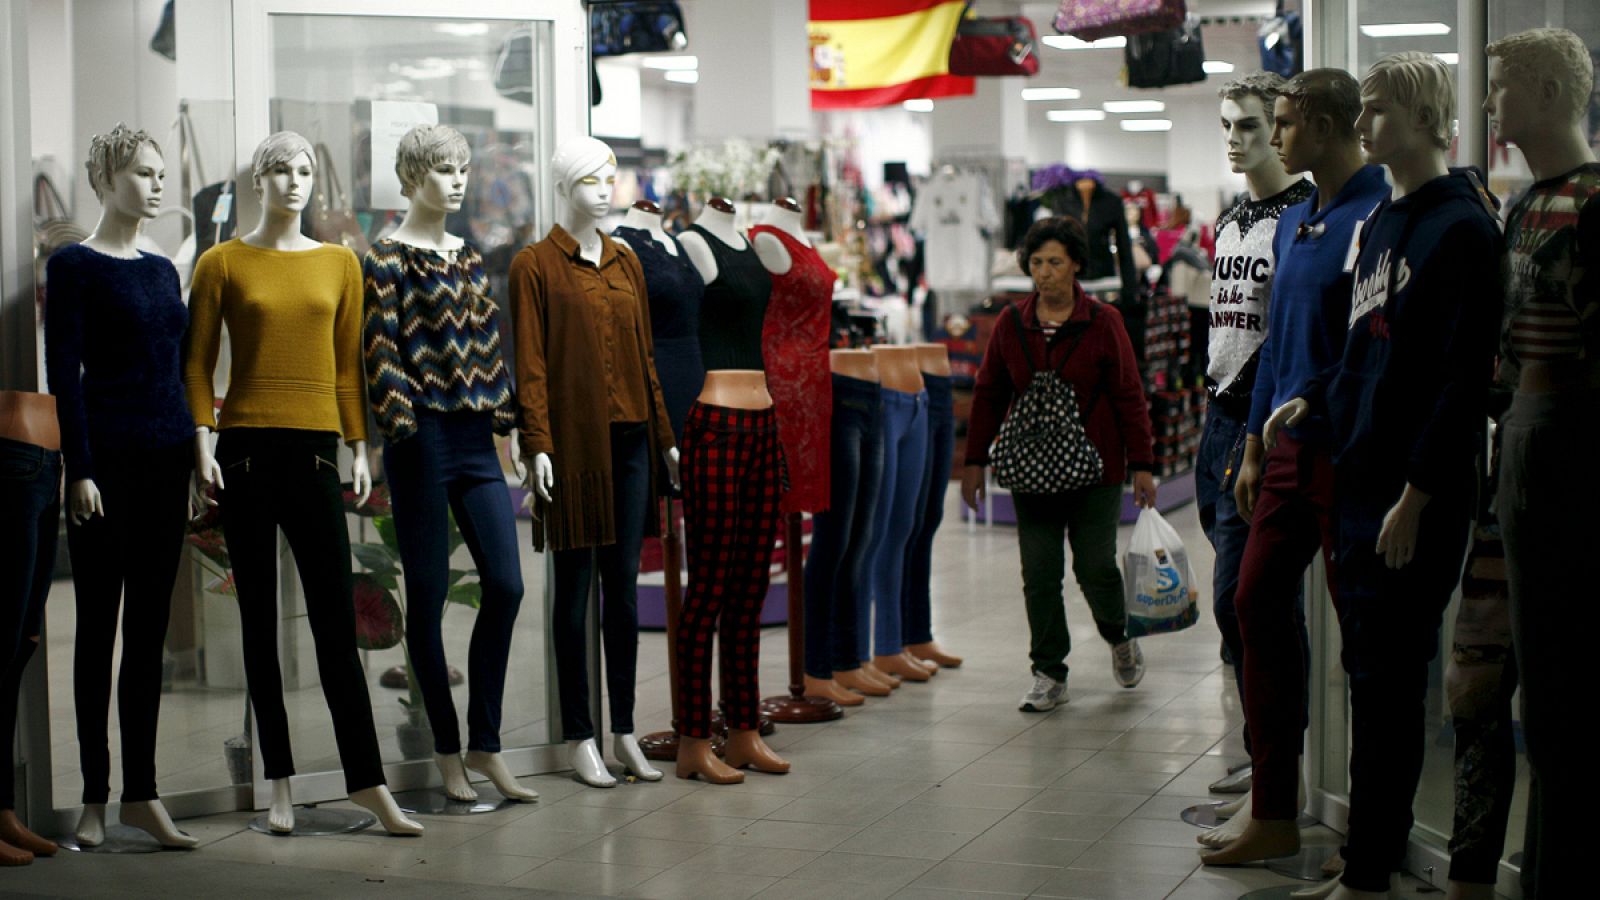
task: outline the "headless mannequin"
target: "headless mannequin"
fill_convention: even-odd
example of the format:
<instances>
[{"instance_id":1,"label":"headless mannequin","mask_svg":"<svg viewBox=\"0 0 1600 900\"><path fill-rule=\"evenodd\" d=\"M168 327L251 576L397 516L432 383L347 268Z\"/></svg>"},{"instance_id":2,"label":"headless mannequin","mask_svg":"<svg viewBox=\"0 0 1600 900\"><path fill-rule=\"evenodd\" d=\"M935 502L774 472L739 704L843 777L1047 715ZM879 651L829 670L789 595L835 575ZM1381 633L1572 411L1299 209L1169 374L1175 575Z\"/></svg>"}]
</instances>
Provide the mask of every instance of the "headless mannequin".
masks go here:
<instances>
[{"instance_id":1,"label":"headless mannequin","mask_svg":"<svg viewBox=\"0 0 1600 900\"><path fill-rule=\"evenodd\" d=\"M464 245L464 239L446 232L446 217L460 210L468 178L468 162L464 161L445 161L434 166L421 184L408 191L409 206L400 227L389 236L392 240L422 249L433 250L451 259ZM539 798L537 792L522 786L511 773L499 752L468 750L463 761L462 754L433 754L442 777L445 793L452 799L465 802L477 799L478 794L469 784L466 768L484 775L505 796L515 801L530 802Z\"/></svg>"},{"instance_id":2,"label":"headless mannequin","mask_svg":"<svg viewBox=\"0 0 1600 900\"><path fill-rule=\"evenodd\" d=\"M813 246L803 230L803 210L793 198L785 197L772 204L762 224L777 228L807 247ZM753 246L764 267L774 275L782 275L788 272L793 262L787 249L779 239L769 234L757 234L753 240Z\"/></svg>"},{"instance_id":3,"label":"headless mannequin","mask_svg":"<svg viewBox=\"0 0 1600 900\"><path fill-rule=\"evenodd\" d=\"M633 204L624 216L620 226L647 232L670 255L676 256L678 252L678 245L662 227L660 207L650 200L640 200Z\"/></svg>"},{"instance_id":4,"label":"headless mannequin","mask_svg":"<svg viewBox=\"0 0 1600 900\"><path fill-rule=\"evenodd\" d=\"M790 765L764 743L758 729L729 731L722 760L712 751L711 740L680 735L675 771L679 778L698 778L713 784L741 783L745 776L738 769L748 767L759 771L779 774L788 772ZM749 410L767 409L774 405L762 370L717 369L708 371L697 402L707 405ZM734 225L734 206L724 198L713 196L695 222L734 249L744 249L748 243ZM690 260L708 285L716 279L717 267L710 248L701 235L693 231L687 231L678 238Z\"/></svg>"},{"instance_id":5,"label":"headless mannequin","mask_svg":"<svg viewBox=\"0 0 1600 900\"><path fill-rule=\"evenodd\" d=\"M249 246L287 252L299 252L318 249L322 244L300 233L301 216L313 187L315 164L304 151L286 164L254 178L254 187L262 202L262 217L256 228L240 239ZM352 792L348 799L375 814L386 830L395 835L421 835L423 827L402 812L385 784ZM207 494L208 488L224 489L222 471L213 454L210 428L202 426L196 428L195 444L196 468L194 500L195 508L217 505ZM295 828L290 777L271 780L273 798L268 813L268 826L273 833L288 834ZM352 484L357 505L364 504L371 491L371 477L365 440L353 442Z\"/></svg>"},{"instance_id":6,"label":"headless mannequin","mask_svg":"<svg viewBox=\"0 0 1600 900\"><path fill-rule=\"evenodd\" d=\"M935 343L920 343L912 345L916 351L919 370L926 375L949 378L952 373L947 345ZM906 646L906 653L910 658L935 671L940 667L958 667L963 663L962 658L946 652L934 641ZM937 485L938 497L942 498L943 492ZM935 498L930 497L929 502L934 502Z\"/></svg>"}]
</instances>

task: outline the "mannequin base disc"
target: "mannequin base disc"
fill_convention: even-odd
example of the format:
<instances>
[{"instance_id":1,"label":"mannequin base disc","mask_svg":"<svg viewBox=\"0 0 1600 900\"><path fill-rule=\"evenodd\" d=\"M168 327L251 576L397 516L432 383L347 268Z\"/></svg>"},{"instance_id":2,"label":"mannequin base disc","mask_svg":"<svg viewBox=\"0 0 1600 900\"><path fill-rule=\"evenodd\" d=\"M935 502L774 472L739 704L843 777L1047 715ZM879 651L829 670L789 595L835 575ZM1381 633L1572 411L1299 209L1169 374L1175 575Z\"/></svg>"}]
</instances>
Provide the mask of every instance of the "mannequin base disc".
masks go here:
<instances>
[{"instance_id":1,"label":"mannequin base disc","mask_svg":"<svg viewBox=\"0 0 1600 900\"><path fill-rule=\"evenodd\" d=\"M1209 786L1209 790L1214 793L1235 794L1244 793L1250 790L1253 770L1247 765L1241 768L1230 771L1229 775L1215 782Z\"/></svg>"},{"instance_id":2,"label":"mannequin base disc","mask_svg":"<svg viewBox=\"0 0 1600 900\"><path fill-rule=\"evenodd\" d=\"M799 696L788 695L765 698L760 702L760 710L764 717L774 722L794 724L816 723L841 719L844 714L842 708L833 700L823 697L807 695Z\"/></svg>"},{"instance_id":3,"label":"mannequin base disc","mask_svg":"<svg viewBox=\"0 0 1600 900\"><path fill-rule=\"evenodd\" d=\"M1227 819L1219 818L1216 813L1218 809L1226 804L1226 802L1217 802L1193 805L1183 810L1180 814L1180 819L1186 823L1204 829L1211 829L1223 823Z\"/></svg>"},{"instance_id":4,"label":"mannequin base disc","mask_svg":"<svg viewBox=\"0 0 1600 900\"><path fill-rule=\"evenodd\" d=\"M91 847L80 846L74 834L57 839L57 843L62 849L74 852L109 854L137 854L158 853L165 849L155 838L143 830L124 825L119 824L106 827L105 838L101 844Z\"/></svg>"},{"instance_id":5,"label":"mannequin base disc","mask_svg":"<svg viewBox=\"0 0 1600 900\"><path fill-rule=\"evenodd\" d=\"M676 761L678 746L678 734L673 731L652 732L640 738L638 742L646 758L657 761ZM725 736L719 733L712 733L711 746L714 754L720 757L724 754Z\"/></svg>"},{"instance_id":6,"label":"mannequin base disc","mask_svg":"<svg viewBox=\"0 0 1600 900\"><path fill-rule=\"evenodd\" d=\"M429 788L398 792L393 795L396 802L405 813L412 814L457 816L467 816L494 812L514 804L489 783L471 785L479 794L478 799L471 801L460 801L452 799L439 788Z\"/></svg>"},{"instance_id":7,"label":"mannequin base disc","mask_svg":"<svg viewBox=\"0 0 1600 900\"><path fill-rule=\"evenodd\" d=\"M1322 869L1324 864L1338 848L1326 845L1305 846L1295 855L1265 860L1265 868L1276 874L1306 882L1323 881L1329 877Z\"/></svg>"},{"instance_id":8,"label":"mannequin base disc","mask_svg":"<svg viewBox=\"0 0 1600 900\"><path fill-rule=\"evenodd\" d=\"M1305 889L1303 885L1292 884L1290 885L1283 885L1253 890L1240 896L1239 900L1289 900L1293 892Z\"/></svg>"},{"instance_id":9,"label":"mannequin base disc","mask_svg":"<svg viewBox=\"0 0 1600 900\"><path fill-rule=\"evenodd\" d=\"M295 825L293 830L286 834L272 831L268 823L268 816L264 814L251 819L247 826L252 830L275 837L324 836L357 832L377 824L377 817L365 811L341 809L323 809L307 806L294 808Z\"/></svg>"}]
</instances>

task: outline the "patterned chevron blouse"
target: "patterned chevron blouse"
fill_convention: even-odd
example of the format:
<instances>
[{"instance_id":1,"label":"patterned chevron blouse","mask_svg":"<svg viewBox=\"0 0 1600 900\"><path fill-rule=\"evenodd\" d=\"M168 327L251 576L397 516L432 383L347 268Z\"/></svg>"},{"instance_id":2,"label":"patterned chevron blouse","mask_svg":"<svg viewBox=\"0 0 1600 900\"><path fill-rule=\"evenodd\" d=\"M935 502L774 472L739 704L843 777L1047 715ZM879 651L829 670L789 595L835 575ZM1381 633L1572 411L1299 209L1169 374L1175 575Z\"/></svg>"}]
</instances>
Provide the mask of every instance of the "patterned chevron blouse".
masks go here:
<instances>
[{"instance_id":1,"label":"patterned chevron blouse","mask_svg":"<svg viewBox=\"0 0 1600 900\"><path fill-rule=\"evenodd\" d=\"M493 412L496 432L509 433L515 425L515 403L509 373L502 356L496 304L490 298L481 253L469 243L454 253L445 253L386 239L376 242L362 260L365 290L363 340L370 406L387 441L400 441L416 431L415 409Z\"/></svg>"}]
</instances>

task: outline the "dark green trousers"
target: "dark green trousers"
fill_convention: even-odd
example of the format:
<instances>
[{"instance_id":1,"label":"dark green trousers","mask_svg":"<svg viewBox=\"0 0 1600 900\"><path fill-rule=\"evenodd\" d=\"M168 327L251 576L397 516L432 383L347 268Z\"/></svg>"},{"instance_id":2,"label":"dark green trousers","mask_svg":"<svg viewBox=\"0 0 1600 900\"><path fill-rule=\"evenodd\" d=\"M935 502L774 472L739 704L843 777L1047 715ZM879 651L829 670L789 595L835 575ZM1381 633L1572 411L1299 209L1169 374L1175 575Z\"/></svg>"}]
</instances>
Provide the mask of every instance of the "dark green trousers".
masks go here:
<instances>
[{"instance_id":1,"label":"dark green trousers","mask_svg":"<svg viewBox=\"0 0 1600 900\"><path fill-rule=\"evenodd\" d=\"M1122 574L1116 559L1116 543L1123 491L1121 485L1101 485L1058 494L1014 494L1026 609L1030 630L1032 670L1063 682L1067 676L1066 658L1072 646L1064 608L1065 544L1071 544L1073 574L1086 597L1101 636L1111 645L1126 641L1126 617Z\"/></svg>"}]
</instances>

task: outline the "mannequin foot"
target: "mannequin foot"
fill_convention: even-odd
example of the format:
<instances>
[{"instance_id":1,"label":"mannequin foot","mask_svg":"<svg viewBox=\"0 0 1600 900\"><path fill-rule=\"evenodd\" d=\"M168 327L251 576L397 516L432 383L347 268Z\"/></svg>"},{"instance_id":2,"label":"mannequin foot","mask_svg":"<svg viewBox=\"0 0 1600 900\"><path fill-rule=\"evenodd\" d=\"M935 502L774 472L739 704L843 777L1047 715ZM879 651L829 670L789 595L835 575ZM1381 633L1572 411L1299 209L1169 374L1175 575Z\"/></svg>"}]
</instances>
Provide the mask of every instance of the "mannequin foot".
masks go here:
<instances>
[{"instance_id":1,"label":"mannequin foot","mask_svg":"<svg viewBox=\"0 0 1600 900\"><path fill-rule=\"evenodd\" d=\"M871 661L862 661L859 671L866 677L872 679L878 683L891 689L898 689L901 685L902 679L899 674L886 672L880 669Z\"/></svg>"},{"instance_id":2,"label":"mannequin foot","mask_svg":"<svg viewBox=\"0 0 1600 900\"><path fill-rule=\"evenodd\" d=\"M273 798L268 815L269 830L276 834L291 834L295 824L295 819L289 778L272 779L273 791Z\"/></svg>"},{"instance_id":3,"label":"mannequin foot","mask_svg":"<svg viewBox=\"0 0 1600 900\"><path fill-rule=\"evenodd\" d=\"M735 784L744 782L745 776L716 757L712 750L710 740L680 735L676 765L676 776L683 779L699 778L710 784Z\"/></svg>"},{"instance_id":4,"label":"mannequin foot","mask_svg":"<svg viewBox=\"0 0 1600 900\"><path fill-rule=\"evenodd\" d=\"M105 841L105 816L106 806L102 803L85 805L74 834L77 844L84 847L97 847Z\"/></svg>"},{"instance_id":5,"label":"mannequin foot","mask_svg":"<svg viewBox=\"0 0 1600 900\"><path fill-rule=\"evenodd\" d=\"M633 733L614 734L613 745L614 756L623 764L625 771L644 781L655 782L663 779L663 773L651 765L645 757Z\"/></svg>"},{"instance_id":6,"label":"mannequin foot","mask_svg":"<svg viewBox=\"0 0 1600 900\"><path fill-rule=\"evenodd\" d=\"M913 666L921 668L926 671L931 675L937 675L940 666L936 661L928 660L924 660L917 657L908 650L903 650L899 655L900 657Z\"/></svg>"},{"instance_id":7,"label":"mannequin foot","mask_svg":"<svg viewBox=\"0 0 1600 900\"><path fill-rule=\"evenodd\" d=\"M594 738L568 741L570 763L581 781L590 786L600 788L611 788L616 786L617 781L606 768Z\"/></svg>"},{"instance_id":8,"label":"mannequin foot","mask_svg":"<svg viewBox=\"0 0 1600 900\"><path fill-rule=\"evenodd\" d=\"M539 796L537 792L520 784L507 768L501 755L495 752L469 750L465 757L466 768L486 776L498 791L509 799L520 802L531 802L537 800Z\"/></svg>"},{"instance_id":9,"label":"mannequin foot","mask_svg":"<svg viewBox=\"0 0 1600 900\"><path fill-rule=\"evenodd\" d=\"M1252 806L1250 802L1251 794L1242 795L1236 814L1221 824L1205 831L1196 837L1198 843L1214 849L1221 849L1240 837L1253 821Z\"/></svg>"},{"instance_id":10,"label":"mannequin foot","mask_svg":"<svg viewBox=\"0 0 1600 900\"><path fill-rule=\"evenodd\" d=\"M30 851L13 846L5 841L0 839L0 867L14 867L30 865L36 856Z\"/></svg>"},{"instance_id":11,"label":"mannequin foot","mask_svg":"<svg viewBox=\"0 0 1600 900\"><path fill-rule=\"evenodd\" d=\"M350 794L349 799L377 816L381 824L391 835L402 836L420 836L425 831L421 824L407 817L397 804L385 784L362 789Z\"/></svg>"},{"instance_id":12,"label":"mannequin foot","mask_svg":"<svg viewBox=\"0 0 1600 900\"><path fill-rule=\"evenodd\" d=\"M858 706L864 703L864 697L846 690L842 687L832 678L823 679L805 675L803 679L804 691L805 695L825 698L832 701L841 706Z\"/></svg>"},{"instance_id":13,"label":"mannequin foot","mask_svg":"<svg viewBox=\"0 0 1600 900\"><path fill-rule=\"evenodd\" d=\"M758 730L730 730L724 750L724 758L727 764L735 769L746 768L770 774L787 774L791 768L790 763L778 756L761 738Z\"/></svg>"},{"instance_id":14,"label":"mannequin foot","mask_svg":"<svg viewBox=\"0 0 1600 900\"><path fill-rule=\"evenodd\" d=\"M922 666L909 662L903 655L886 655L875 656L872 665L878 670L889 675L899 675L904 681L925 682L931 679L931 674Z\"/></svg>"},{"instance_id":15,"label":"mannequin foot","mask_svg":"<svg viewBox=\"0 0 1600 900\"><path fill-rule=\"evenodd\" d=\"M1255 820L1238 837L1222 849L1200 854L1203 865L1230 866L1294 855L1301 849L1299 829L1294 820Z\"/></svg>"},{"instance_id":16,"label":"mannequin foot","mask_svg":"<svg viewBox=\"0 0 1600 900\"><path fill-rule=\"evenodd\" d=\"M919 660L935 662L942 667L949 668L959 668L963 661L961 657L945 652L935 642L931 642L909 645L906 650Z\"/></svg>"},{"instance_id":17,"label":"mannequin foot","mask_svg":"<svg viewBox=\"0 0 1600 900\"><path fill-rule=\"evenodd\" d=\"M459 752L449 753L436 753L434 755L434 760L442 776L444 793L453 801L468 802L478 799L478 794L470 785Z\"/></svg>"},{"instance_id":18,"label":"mannequin foot","mask_svg":"<svg viewBox=\"0 0 1600 900\"><path fill-rule=\"evenodd\" d=\"M143 830L155 838L165 848L191 849L198 846L200 840L178 830L160 800L124 802L119 812L122 824Z\"/></svg>"},{"instance_id":19,"label":"mannequin foot","mask_svg":"<svg viewBox=\"0 0 1600 900\"><path fill-rule=\"evenodd\" d=\"M1337 850L1321 865L1321 871L1324 876L1332 878L1342 875L1345 865L1342 855L1342 850Z\"/></svg>"},{"instance_id":20,"label":"mannequin foot","mask_svg":"<svg viewBox=\"0 0 1600 900\"><path fill-rule=\"evenodd\" d=\"M34 856L54 856L59 846L54 842L39 836L23 825L13 809L0 810L0 855L5 854L3 847L8 845L16 850L24 851Z\"/></svg>"},{"instance_id":21,"label":"mannequin foot","mask_svg":"<svg viewBox=\"0 0 1600 900\"><path fill-rule=\"evenodd\" d=\"M841 688L858 692L863 695L874 697L887 697L891 695L893 689L882 684L866 675L859 669L834 672L834 683Z\"/></svg>"}]
</instances>

